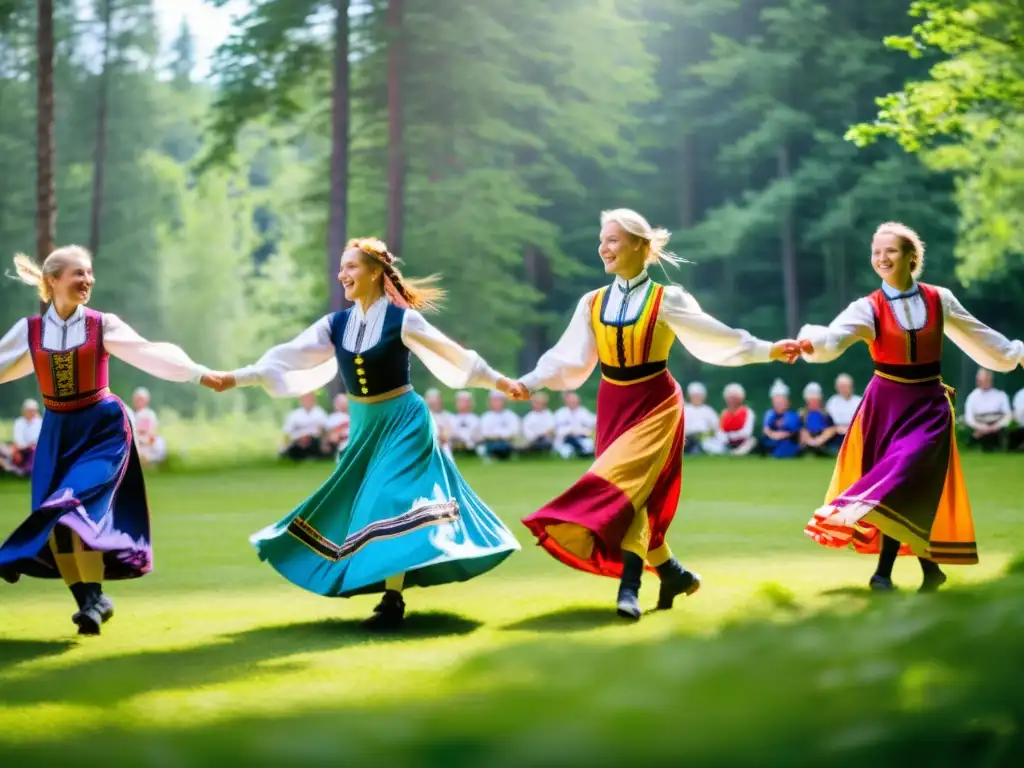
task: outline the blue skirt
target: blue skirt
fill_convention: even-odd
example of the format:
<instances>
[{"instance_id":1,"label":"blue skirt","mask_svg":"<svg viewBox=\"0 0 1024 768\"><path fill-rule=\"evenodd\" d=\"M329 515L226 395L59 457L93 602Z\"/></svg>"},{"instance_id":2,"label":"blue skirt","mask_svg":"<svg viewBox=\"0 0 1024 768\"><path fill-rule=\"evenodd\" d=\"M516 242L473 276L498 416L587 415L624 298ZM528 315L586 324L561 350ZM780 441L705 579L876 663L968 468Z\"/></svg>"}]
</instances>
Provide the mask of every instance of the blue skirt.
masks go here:
<instances>
[{"instance_id":1,"label":"blue skirt","mask_svg":"<svg viewBox=\"0 0 1024 768\"><path fill-rule=\"evenodd\" d=\"M404 587L437 585L467 580L491 570L520 548L513 534L475 494L437 444L434 422L422 398L413 391L380 403L350 403L350 440L330 478L308 499L285 518L250 537L261 559L267 561L285 578L310 592L334 598L383 591L385 579L404 573Z\"/></svg>"},{"instance_id":2,"label":"blue skirt","mask_svg":"<svg viewBox=\"0 0 1024 768\"><path fill-rule=\"evenodd\" d=\"M78 535L86 548L104 552L105 578L112 580L137 578L152 569L149 515L142 470L126 410L119 399L111 397L78 411L63 413L47 411L44 415L32 472L32 514L0 545L0 569L9 575L18 574L42 578L61 577L47 541L55 526L64 526Z\"/></svg>"}]
</instances>

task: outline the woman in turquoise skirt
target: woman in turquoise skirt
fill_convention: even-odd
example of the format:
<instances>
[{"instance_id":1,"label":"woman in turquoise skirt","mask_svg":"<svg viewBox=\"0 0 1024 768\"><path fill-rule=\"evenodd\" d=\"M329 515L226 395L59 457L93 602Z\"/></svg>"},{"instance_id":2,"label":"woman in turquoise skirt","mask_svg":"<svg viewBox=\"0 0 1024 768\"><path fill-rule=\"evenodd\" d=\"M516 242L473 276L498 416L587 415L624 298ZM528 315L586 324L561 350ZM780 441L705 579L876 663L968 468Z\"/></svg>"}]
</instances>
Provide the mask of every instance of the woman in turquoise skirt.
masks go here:
<instances>
[{"instance_id":1,"label":"woman in turquoise skirt","mask_svg":"<svg viewBox=\"0 0 1024 768\"><path fill-rule=\"evenodd\" d=\"M220 389L259 384L276 397L293 397L323 387L340 371L350 397L350 442L329 479L289 515L250 537L260 556L295 585L330 598L384 592L367 625L379 628L396 629L404 620L403 588L465 581L492 569L520 547L514 536L464 481L454 464L440 449L431 412L410 384L410 354L415 354L440 381L453 388L478 387L511 391L511 382L494 371L478 354L463 348L430 325L419 311L434 309L442 294L430 281L403 278L386 246L377 239L350 240L343 255L338 278L354 307L327 315L290 342L273 348L252 366L220 376Z\"/></svg>"}]
</instances>

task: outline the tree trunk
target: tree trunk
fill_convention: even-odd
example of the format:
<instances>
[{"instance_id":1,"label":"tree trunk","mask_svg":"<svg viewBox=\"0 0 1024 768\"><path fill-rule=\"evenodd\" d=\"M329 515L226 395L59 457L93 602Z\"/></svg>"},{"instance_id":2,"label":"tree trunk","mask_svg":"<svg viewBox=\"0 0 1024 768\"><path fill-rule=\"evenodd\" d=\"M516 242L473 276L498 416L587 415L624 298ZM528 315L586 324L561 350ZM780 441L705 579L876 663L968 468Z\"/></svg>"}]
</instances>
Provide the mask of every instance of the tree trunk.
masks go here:
<instances>
[{"instance_id":1,"label":"tree trunk","mask_svg":"<svg viewBox=\"0 0 1024 768\"><path fill-rule=\"evenodd\" d=\"M37 148L36 255L41 263L55 248L56 224L56 210L55 187L53 171L54 165L54 53L53 0L38 0L37 57Z\"/></svg>"},{"instance_id":2,"label":"tree trunk","mask_svg":"<svg viewBox=\"0 0 1024 768\"><path fill-rule=\"evenodd\" d=\"M543 253L536 246L528 246L524 252L524 270L526 282L544 296L549 296L553 287L549 265ZM523 334L523 345L520 355L520 364L523 371L533 370L540 357L547 349L547 329L545 325L535 322L525 323Z\"/></svg>"},{"instance_id":3,"label":"tree trunk","mask_svg":"<svg viewBox=\"0 0 1024 768\"><path fill-rule=\"evenodd\" d=\"M388 47L387 97L388 101L388 176L386 240L391 251L401 256L403 247L405 161L403 141L403 83L404 51L403 32L404 0L389 0L387 11Z\"/></svg>"},{"instance_id":4,"label":"tree trunk","mask_svg":"<svg viewBox=\"0 0 1024 768\"><path fill-rule=\"evenodd\" d=\"M679 227L686 229L692 227L696 222L697 203L696 198L697 168L697 137L693 132L683 137L679 155Z\"/></svg>"},{"instance_id":5,"label":"tree trunk","mask_svg":"<svg viewBox=\"0 0 1024 768\"><path fill-rule=\"evenodd\" d=\"M797 259L792 205L787 204L780 221L780 233L781 257L787 334L791 337L795 336L799 329L799 301L797 267ZM788 179L790 175L790 160L788 148L784 144L779 147L777 157L777 170L779 179Z\"/></svg>"},{"instance_id":6,"label":"tree trunk","mask_svg":"<svg viewBox=\"0 0 1024 768\"><path fill-rule=\"evenodd\" d=\"M327 278L331 287L330 311L342 310L347 304L342 287L337 279L347 234L347 199L350 122L349 12L349 0L335 0L336 13L334 36L335 48L332 75L332 137L330 171L330 200L329 204ZM330 387L332 395L342 391L343 387L340 377L336 377Z\"/></svg>"},{"instance_id":7,"label":"tree trunk","mask_svg":"<svg viewBox=\"0 0 1024 768\"><path fill-rule=\"evenodd\" d=\"M102 62L97 99L96 132L94 151L89 249L95 260L100 250L105 170L107 149L109 91L112 8L113 0L104 0L103 13L104 36Z\"/></svg>"}]
</instances>

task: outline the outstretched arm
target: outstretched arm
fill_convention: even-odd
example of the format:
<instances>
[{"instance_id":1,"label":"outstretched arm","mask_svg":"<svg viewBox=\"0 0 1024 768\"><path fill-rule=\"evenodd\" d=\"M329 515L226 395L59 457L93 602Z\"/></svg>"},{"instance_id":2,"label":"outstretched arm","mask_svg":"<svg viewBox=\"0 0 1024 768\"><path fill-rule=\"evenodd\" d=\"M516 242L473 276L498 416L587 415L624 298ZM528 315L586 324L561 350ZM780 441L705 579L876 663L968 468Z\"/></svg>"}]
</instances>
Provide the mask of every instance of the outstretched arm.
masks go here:
<instances>
[{"instance_id":1,"label":"outstretched arm","mask_svg":"<svg viewBox=\"0 0 1024 768\"><path fill-rule=\"evenodd\" d=\"M454 389L473 388L497 388L504 378L496 371L475 351L466 349L451 339L427 321L420 312L410 309L405 312L402 329L402 340L409 350L419 358L433 375L446 386Z\"/></svg>"},{"instance_id":2,"label":"outstretched arm","mask_svg":"<svg viewBox=\"0 0 1024 768\"><path fill-rule=\"evenodd\" d=\"M875 336L873 310L869 301L863 298L853 302L827 326L813 325L804 325L797 336L804 347L802 358L810 363L828 363L838 358L849 348L858 341L872 342Z\"/></svg>"},{"instance_id":3,"label":"outstretched arm","mask_svg":"<svg viewBox=\"0 0 1024 768\"><path fill-rule=\"evenodd\" d=\"M1002 334L990 328L968 312L948 289L939 288L945 320L944 327L945 333L953 342L979 365L996 371L1007 372L1014 370L1024 360L1024 342L1017 340L1010 340Z\"/></svg>"},{"instance_id":4,"label":"outstretched arm","mask_svg":"<svg viewBox=\"0 0 1024 768\"><path fill-rule=\"evenodd\" d=\"M296 397L320 389L332 380L337 373L337 364L331 333L331 315L326 315L290 341L271 348L255 363L225 375L224 389L233 385L244 386L261 386L271 395L277 397Z\"/></svg>"},{"instance_id":5,"label":"outstretched arm","mask_svg":"<svg viewBox=\"0 0 1024 768\"><path fill-rule=\"evenodd\" d=\"M105 349L112 355L137 368L155 377L169 381L199 383L209 369L194 362L179 346L164 342L151 342L141 336L115 314L103 314L103 341Z\"/></svg>"},{"instance_id":6,"label":"outstretched arm","mask_svg":"<svg viewBox=\"0 0 1024 768\"><path fill-rule=\"evenodd\" d=\"M28 340L28 321L21 318L0 340L0 383L12 381L26 376L32 373L33 369Z\"/></svg>"},{"instance_id":7,"label":"outstretched arm","mask_svg":"<svg viewBox=\"0 0 1024 768\"><path fill-rule=\"evenodd\" d=\"M695 298L678 286L670 286L665 288L658 319L666 324L687 350L701 361L714 365L734 367L755 363L766 363L773 359L784 359L784 355L775 355L772 343L756 338L744 330L731 328L703 311Z\"/></svg>"},{"instance_id":8,"label":"outstretched arm","mask_svg":"<svg viewBox=\"0 0 1024 768\"><path fill-rule=\"evenodd\" d=\"M595 292L590 292L582 297L566 329L557 343L540 358L534 370L521 379L521 383L531 392L544 387L553 390L575 390L585 383L595 368L598 360L596 341L590 321L591 304Z\"/></svg>"}]
</instances>

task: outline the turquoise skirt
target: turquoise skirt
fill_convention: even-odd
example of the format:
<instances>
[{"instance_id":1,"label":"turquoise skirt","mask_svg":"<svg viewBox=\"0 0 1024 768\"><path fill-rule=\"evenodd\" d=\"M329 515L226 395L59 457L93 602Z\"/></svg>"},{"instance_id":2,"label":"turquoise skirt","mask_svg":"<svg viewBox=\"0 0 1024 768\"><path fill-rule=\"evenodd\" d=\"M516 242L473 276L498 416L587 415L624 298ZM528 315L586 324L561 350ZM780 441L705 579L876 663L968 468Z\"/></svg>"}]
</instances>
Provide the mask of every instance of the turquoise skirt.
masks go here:
<instances>
[{"instance_id":1,"label":"turquoise skirt","mask_svg":"<svg viewBox=\"0 0 1024 768\"><path fill-rule=\"evenodd\" d=\"M312 496L281 521L258 532L250 538L259 555L289 581L316 594L338 598L383 591L385 579L404 573L404 587L437 585L468 580L494 568L520 547L512 533L474 493L437 444L434 422L423 399L412 391L382 403L350 403L350 439L331 476Z\"/></svg>"}]
</instances>

